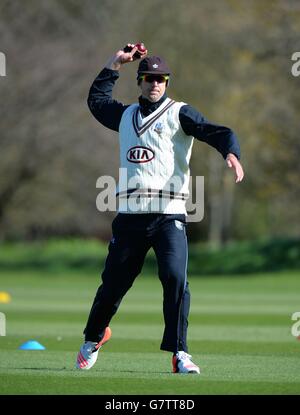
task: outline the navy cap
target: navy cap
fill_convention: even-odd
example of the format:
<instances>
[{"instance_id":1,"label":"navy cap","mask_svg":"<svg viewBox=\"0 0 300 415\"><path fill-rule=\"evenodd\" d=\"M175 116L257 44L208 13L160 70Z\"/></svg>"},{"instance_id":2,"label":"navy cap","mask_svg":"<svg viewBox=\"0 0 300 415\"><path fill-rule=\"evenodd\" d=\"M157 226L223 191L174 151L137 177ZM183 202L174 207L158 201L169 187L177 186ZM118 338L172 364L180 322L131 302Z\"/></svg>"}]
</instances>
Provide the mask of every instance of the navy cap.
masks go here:
<instances>
[{"instance_id":1,"label":"navy cap","mask_svg":"<svg viewBox=\"0 0 300 415\"><path fill-rule=\"evenodd\" d=\"M145 74L168 74L168 76L171 72L164 59L158 56L150 56L152 57L147 57L141 60L137 71L138 75Z\"/></svg>"}]
</instances>

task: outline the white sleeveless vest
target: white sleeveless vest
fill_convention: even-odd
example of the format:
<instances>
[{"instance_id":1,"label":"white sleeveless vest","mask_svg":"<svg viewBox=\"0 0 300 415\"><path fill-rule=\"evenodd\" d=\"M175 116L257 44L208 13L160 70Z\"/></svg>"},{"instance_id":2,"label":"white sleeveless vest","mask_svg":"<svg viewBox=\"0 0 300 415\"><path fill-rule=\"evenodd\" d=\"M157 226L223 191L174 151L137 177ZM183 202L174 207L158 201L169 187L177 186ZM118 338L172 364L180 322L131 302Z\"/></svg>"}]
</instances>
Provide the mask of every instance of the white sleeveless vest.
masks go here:
<instances>
[{"instance_id":1,"label":"white sleeveless vest","mask_svg":"<svg viewBox=\"0 0 300 415\"><path fill-rule=\"evenodd\" d=\"M122 116L119 128L120 154L120 169L117 196L119 196L119 212L126 213L186 213L185 203L189 195L189 178L190 174L189 165L194 138L185 134L181 127L179 119L179 110L184 103L174 101L168 98L153 113L146 117L142 118L138 104L130 105L125 111Z\"/></svg>"}]
</instances>

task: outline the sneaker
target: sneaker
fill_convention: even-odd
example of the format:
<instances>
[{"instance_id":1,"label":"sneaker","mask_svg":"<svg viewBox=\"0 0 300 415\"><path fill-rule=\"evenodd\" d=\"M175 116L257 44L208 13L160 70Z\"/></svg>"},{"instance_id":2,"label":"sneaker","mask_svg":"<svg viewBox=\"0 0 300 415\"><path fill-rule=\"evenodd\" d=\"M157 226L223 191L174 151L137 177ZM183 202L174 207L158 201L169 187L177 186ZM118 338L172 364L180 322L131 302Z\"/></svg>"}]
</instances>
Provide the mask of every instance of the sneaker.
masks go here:
<instances>
[{"instance_id":1,"label":"sneaker","mask_svg":"<svg viewBox=\"0 0 300 415\"><path fill-rule=\"evenodd\" d=\"M200 374L200 368L191 361L192 356L188 354L183 351L179 351L176 355L174 355L172 359L173 369L173 373L193 373Z\"/></svg>"},{"instance_id":2,"label":"sneaker","mask_svg":"<svg viewBox=\"0 0 300 415\"><path fill-rule=\"evenodd\" d=\"M101 347L110 339L111 335L111 331L110 327L106 327L105 331L104 336L100 342L95 342L87 341L82 345L78 354L77 357L76 367L79 369L87 370L91 369L94 364L96 363L98 355L98 353Z\"/></svg>"}]
</instances>

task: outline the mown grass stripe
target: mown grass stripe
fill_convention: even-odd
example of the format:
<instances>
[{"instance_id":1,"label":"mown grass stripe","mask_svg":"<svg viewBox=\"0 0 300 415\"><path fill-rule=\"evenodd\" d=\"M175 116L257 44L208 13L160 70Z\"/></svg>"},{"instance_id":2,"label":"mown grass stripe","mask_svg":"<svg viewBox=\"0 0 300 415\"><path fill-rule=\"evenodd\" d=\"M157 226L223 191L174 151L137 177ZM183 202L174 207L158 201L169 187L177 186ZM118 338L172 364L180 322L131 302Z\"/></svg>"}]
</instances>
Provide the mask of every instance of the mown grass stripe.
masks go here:
<instances>
[{"instance_id":1,"label":"mown grass stripe","mask_svg":"<svg viewBox=\"0 0 300 415\"><path fill-rule=\"evenodd\" d=\"M200 377L179 377L171 373L171 355L159 350L163 327L161 287L157 278L140 278L121 304L119 312L112 321L113 338L102 350L96 366L85 374L74 369L76 355L83 338L82 332L99 278L92 278L69 273L51 276L22 274L0 273L1 289L12 293L12 303L1 305L1 309L7 316L7 337L0 337L0 393L50 394L148 394L262 394L300 394L300 343L291 333L291 313L298 310L298 294L300 290L300 279L293 273L275 274L256 277L200 279L191 278L192 302L189 331L189 347L194 359L203 369ZM34 337L47 347L43 352L18 351L19 344Z\"/></svg>"}]
</instances>

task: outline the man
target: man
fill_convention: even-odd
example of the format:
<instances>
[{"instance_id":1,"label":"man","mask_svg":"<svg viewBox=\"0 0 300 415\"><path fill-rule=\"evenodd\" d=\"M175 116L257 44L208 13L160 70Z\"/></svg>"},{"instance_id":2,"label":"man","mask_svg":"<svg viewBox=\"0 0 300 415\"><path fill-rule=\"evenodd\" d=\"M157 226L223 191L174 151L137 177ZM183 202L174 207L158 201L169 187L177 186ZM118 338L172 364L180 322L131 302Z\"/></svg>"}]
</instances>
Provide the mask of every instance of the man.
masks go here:
<instances>
[{"instance_id":1,"label":"man","mask_svg":"<svg viewBox=\"0 0 300 415\"><path fill-rule=\"evenodd\" d=\"M234 133L228 128L210 123L197 111L189 105L171 100L166 94L171 72L164 60L159 56L146 57L147 51L141 54L137 75L137 79L141 92L138 104L124 105L112 99L112 89L119 76L119 71L124 64L135 60L134 55L138 48L128 43L129 53L121 49L109 60L92 85L89 93L88 104L92 113L101 124L119 133L121 170L118 189L119 205L119 212L112 224L113 237L109 246L109 251L102 277L102 283L96 294L85 329L85 341L78 354L76 367L80 369L90 369L96 362L99 350L111 335L109 324L120 304L122 299L140 272L147 252L152 247L157 257L159 276L163 289L163 310L165 326L161 349L172 353L173 373L200 373L200 369L191 359L187 345L187 332L190 298L187 277L187 263L186 214L185 203L188 196L189 164L194 137L216 148L235 172L237 183L243 179L243 169L239 162L240 154L239 143Z\"/></svg>"}]
</instances>

